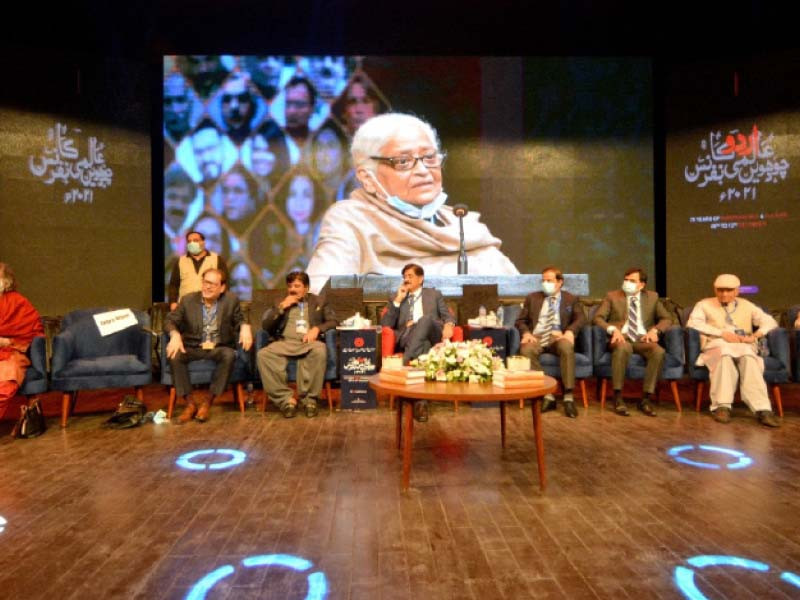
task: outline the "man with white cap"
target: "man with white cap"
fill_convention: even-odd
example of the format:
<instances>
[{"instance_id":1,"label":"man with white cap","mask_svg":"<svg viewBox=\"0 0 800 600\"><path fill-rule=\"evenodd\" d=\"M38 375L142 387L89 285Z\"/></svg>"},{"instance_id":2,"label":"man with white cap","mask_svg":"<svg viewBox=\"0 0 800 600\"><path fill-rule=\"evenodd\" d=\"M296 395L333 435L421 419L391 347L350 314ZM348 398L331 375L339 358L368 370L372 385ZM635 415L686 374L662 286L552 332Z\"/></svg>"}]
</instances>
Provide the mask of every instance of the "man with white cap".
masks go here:
<instances>
[{"instance_id":1,"label":"man with white cap","mask_svg":"<svg viewBox=\"0 0 800 600\"><path fill-rule=\"evenodd\" d=\"M710 387L711 409L714 419L722 424L730 421L731 407L738 382L743 402L757 415L760 424L770 427L779 427L780 423L773 414L763 374L764 364L757 351L757 341L777 326L776 321L755 304L739 297L740 278L731 274L722 274L717 277L714 283L715 297L703 299L696 304L686 325L699 331L701 339L701 352L696 364L708 367L710 374Z\"/></svg>"}]
</instances>

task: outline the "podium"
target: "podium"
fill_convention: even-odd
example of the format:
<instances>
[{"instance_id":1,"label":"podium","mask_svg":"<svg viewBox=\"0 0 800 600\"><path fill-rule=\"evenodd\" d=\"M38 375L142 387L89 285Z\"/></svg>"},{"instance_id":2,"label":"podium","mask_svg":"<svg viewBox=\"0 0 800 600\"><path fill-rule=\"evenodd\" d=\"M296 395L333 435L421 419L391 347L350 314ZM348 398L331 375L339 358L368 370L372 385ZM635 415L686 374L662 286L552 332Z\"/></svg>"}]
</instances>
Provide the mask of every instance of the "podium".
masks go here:
<instances>
[{"instance_id":1,"label":"podium","mask_svg":"<svg viewBox=\"0 0 800 600\"><path fill-rule=\"evenodd\" d=\"M378 407L375 391L368 385L368 378L378 372L380 353L380 346L379 329L375 328L359 329L337 328L339 343L341 409L370 409Z\"/></svg>"}]
</instances>

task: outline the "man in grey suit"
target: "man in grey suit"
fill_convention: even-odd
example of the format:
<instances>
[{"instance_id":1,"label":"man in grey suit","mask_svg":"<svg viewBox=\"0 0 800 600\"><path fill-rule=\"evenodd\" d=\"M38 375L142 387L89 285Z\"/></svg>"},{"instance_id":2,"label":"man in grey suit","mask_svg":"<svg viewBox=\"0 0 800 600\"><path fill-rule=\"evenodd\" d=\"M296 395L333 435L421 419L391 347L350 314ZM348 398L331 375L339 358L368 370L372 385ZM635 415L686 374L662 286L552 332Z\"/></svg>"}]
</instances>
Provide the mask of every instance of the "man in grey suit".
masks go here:
<instances>
[{"instance_id":1,"label":"man in grey suit","mask_svg":"<svg viewBox=\"0 0 800 600\"><path fill-rule=\"evenodd\" d=\"M424 269L419 265L411 263L404 266L402 270L403 281L394 298L388 304L387 310L381 319L380 324L395 330L396 350L403 351L403 362L406 364L418 356L427 352L434 344L450 339L453 334L455 321L446 304L441 293L433 288L423 288L424 278ZM427 420L427 402L421 400L414 403L414 415L417 420L423 422Z\"/></svg>"},{"instance_id":2,"label":"man in grey suit","mask_svg":"<svg viewBox=\"0 0 800 600\"><path fill-rule=\"evenodd\" d=\"M541 370L539 356L544 352L552 353L559 356L562 385L564 389L564 414L572 419L578 416L574 403L573 390L575 382L575 339L585 322L584 312L577 298L568 292L561 290L563 283L563 275L561 270L555 267L546 267L542 273L542 292L533 292L526 297L518 319L515 324L521 335L520 354L529 358L533 369ZM543 398L542 411L553 410L556 405L555 397L550 393Z\"/></svg>"},{"instance_id":3,"label":"man in grey suit","mask_svg":"<svg viewBox=\"0 0 800 600\"><path fill-rule=\"evenodd\" d=\"M628 416L627 407L622 397L622 392L628 360L633 352L643 356L647 362L643 387L643 397L638 406L639 410L648 416L657 416L650 402L660 375L665 356L665 349L658 344L659 335L664 333L672 324L671 316L659 299L657 293L644 290L647 280L646 272L640 268L630 268L625 272L622 289L609 292L606 296L595 314L593 324L602 327L610 336L609 347L612 352L612 382L614 390L615 411L622 416Z\"/></svg>"},{"instance_id":4,"label":"man in grey suit","mask_svg":"<svg viewBox=\"0 0 800 600\"><path fill-rule=\"evenodd\" d=\"M165 330L171 335L166 350L172 372L177 395L187 400L186 408L179 417L179 423L185 423L194 418L201 422L208 421L210 406L214 399L225 391L235 358L236 339L247 352L252 344L252 333L249 325L245 323L238 298L233 293L226 293L225 272L215 268L206 270L203 274L201 291L188 294L182 297L176 309L166 315ZM191 395L192 389L188 371L188 363L197 360L212 360L217 363L209 389L211 398L202 402L198 407Z\"/></svg>"}]
</instances>

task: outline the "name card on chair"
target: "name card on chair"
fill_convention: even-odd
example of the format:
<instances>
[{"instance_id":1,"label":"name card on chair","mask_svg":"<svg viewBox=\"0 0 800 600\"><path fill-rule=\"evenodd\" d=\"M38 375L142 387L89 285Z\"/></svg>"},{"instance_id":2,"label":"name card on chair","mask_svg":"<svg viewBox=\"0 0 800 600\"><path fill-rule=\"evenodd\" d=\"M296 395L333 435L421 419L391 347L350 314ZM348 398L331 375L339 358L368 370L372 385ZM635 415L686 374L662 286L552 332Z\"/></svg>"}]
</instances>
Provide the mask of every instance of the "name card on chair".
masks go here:
<instances>
[{"instance_id":1,"label":"name card on chair","mask_svg":"<svg viewBox=\"0 0 800 600\"><path fill-rule=\"evenodd\" d=\"M138 321L131 309L119 309L117 310L109 311L93 315L101 335L105 337L129 327L138 325Z\"/></svg>"}]
</instances>

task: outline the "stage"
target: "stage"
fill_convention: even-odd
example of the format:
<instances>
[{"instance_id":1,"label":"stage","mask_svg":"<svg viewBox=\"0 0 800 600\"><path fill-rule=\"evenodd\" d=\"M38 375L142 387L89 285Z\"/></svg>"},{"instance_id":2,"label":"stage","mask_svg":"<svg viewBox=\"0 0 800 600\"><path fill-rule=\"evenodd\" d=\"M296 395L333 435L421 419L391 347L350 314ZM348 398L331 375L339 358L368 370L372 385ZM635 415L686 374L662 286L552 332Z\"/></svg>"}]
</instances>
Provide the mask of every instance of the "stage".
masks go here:
<instances>
[{"instance_id":1,"label":"stage","mask_svg":"<svg viewBox=\"0 0 800 600\"><path fill-rule=\"evenodd\" d=\"M401 454L395 443L395 417L385 406L372 411L284 419L277 411L240 413L229 400L213 408L209 423L147 425L118 432L101 428L113 404L106 393L82 398L65 431L58 428L57 395L45 395L50 428L42 438L27 440L0 439L0 556L0 595L4 598L185 598L190 593L209 598L296 598L317 597L361 599L681 598L679 587L691 582L706 598L786 598L800 595L790 576L800 576L800 446L800 419L792 385L783 387L786 413L781 429L765 429L738 403L731 424L722 426L690 406L691 389L682 387L683 414L662 390L658 418L648 418L634 409L628 419L600 409L594 397L573 421L560 411L543 414L548 481L547 492L539 491L530 411L509 407L507 448L500 447L496 409L434 405L429 423L416 426L410 491L401 492ZM742 557L757 562L732 566L705 566L703 555ZM144 397L152 409L167 403L165 387L148 386ZM175 462L186 453L206 449L228 451L183 458L184 469Z\"/></svg>"}]
</instances>

